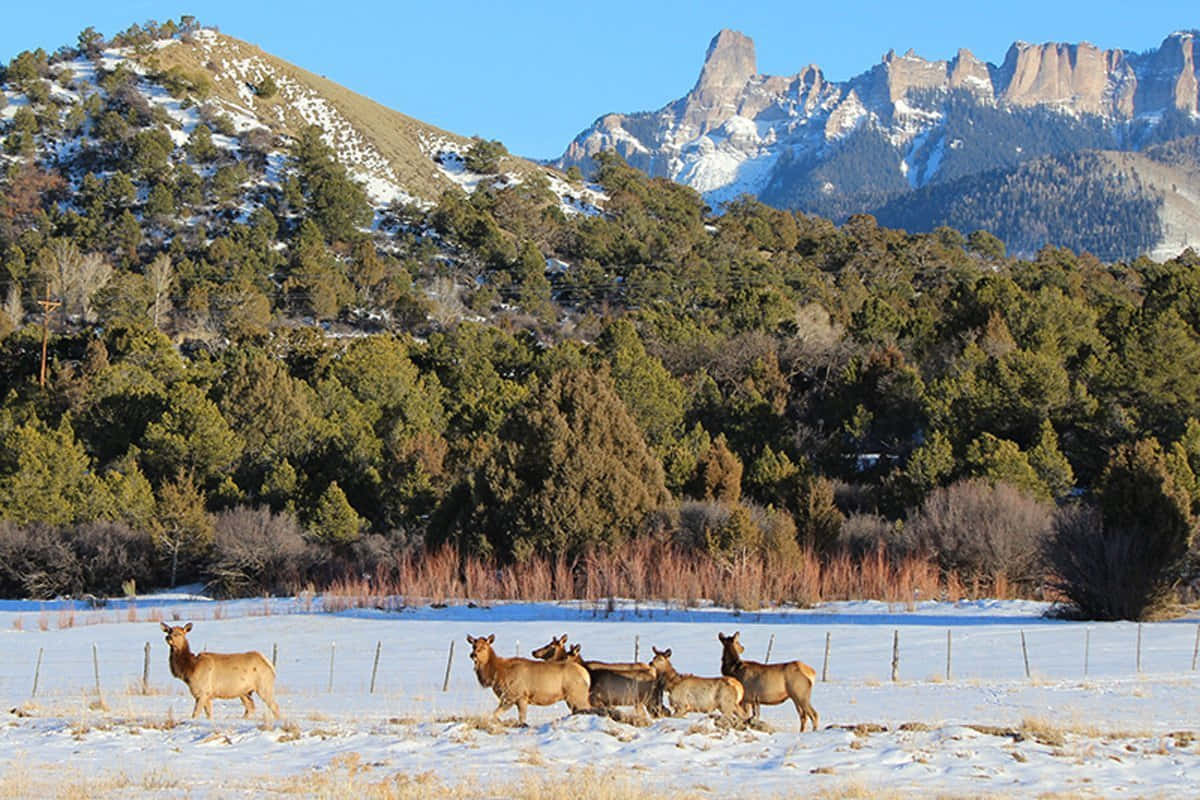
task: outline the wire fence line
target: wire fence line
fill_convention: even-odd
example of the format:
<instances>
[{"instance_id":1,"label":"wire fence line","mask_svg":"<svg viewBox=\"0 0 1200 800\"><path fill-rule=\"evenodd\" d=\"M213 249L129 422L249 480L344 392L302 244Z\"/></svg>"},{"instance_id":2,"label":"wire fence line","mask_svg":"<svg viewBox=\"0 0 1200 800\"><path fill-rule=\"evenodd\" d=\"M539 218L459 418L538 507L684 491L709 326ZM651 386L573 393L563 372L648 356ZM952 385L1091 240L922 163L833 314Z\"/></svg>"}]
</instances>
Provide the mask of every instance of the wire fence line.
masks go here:
<instances>
[{"instance_id":1,"label":"wire fence line","mask_svg":"<svg viewBox=\"0 0 1200 800\"><path fill-rule=\"evenodd\" d=\"M1069 625L1025 628L1018 624L1000 627L896 627L888 624L848 625L780 631L778 625L742 626L743 659L763 661L802 659L813 665L820 683L882 682L1069 681L1179 676L1200 678L1200 623ZM453 648L461 637L448 630L439 637L429 637L425 625L421 637L374 638L357 635L338 640L315 633L265 632L254 648L212 647L225 653L255 648L276 662L278 690L284 694L316 696L428 696L477 688L466 647ZM35 635L6 638L0 663L0 697L9 702L51 697L94 695L129 696L187 692L169 672L167 647L161 638L109 642L87 630L75 630L69 641ZM626 661L644 656L652 645L663 649L682 637L672 629L651 631L623 626L629 642L623 644L610 635L603 649L590 647L587 632L573 638L584 643L590 658ZM677 646L676 667L701 674L719 675L720 651L715 639L697 660L695 644L683 659ZM500 655L530 657L529 651L544 642L506 632L504 622L492 626L503 633L495 645ZM192 642L196 653L208 648L206 636L198 628Z\"/></svg>"}]
</instances>

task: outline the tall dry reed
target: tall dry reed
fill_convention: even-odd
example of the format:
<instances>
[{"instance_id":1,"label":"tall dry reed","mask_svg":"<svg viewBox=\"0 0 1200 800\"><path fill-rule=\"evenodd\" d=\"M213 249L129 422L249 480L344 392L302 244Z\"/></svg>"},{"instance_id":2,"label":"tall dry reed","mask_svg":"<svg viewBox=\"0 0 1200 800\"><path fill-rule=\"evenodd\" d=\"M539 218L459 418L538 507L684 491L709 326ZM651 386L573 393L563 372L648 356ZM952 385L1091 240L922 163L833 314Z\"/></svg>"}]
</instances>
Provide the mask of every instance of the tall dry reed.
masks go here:
<instances>
[{"instance_id":1,"label":"tall dry reed","mask_svg":"<svg viewBox=\"0 0 1200 800\"><path fill-rule=\"evenodd\" d=\"M333 581L321 595L325 610L356 608L394 609L410 605L464 601L483 605L498 601L587 601L595 603L615 598L693 607L706 603L748 610L781 605L810 606L822 601L871 599L910 605L923 600L1013 596L1018 589L1001 574L986 582L973 575L969 584L955 574L943 574L933 561L915 556L892 558L880 549L856 559L845 553L823 558L808 549L788 558L748 554L726 559L686 550L665 542L646 538L633 541L620 550L595 552L574 563L562 556L534 557L520 564L504 564L474 556L461 556L453 547L406 555L369 578Z\"/></svg>"}]
</instances>

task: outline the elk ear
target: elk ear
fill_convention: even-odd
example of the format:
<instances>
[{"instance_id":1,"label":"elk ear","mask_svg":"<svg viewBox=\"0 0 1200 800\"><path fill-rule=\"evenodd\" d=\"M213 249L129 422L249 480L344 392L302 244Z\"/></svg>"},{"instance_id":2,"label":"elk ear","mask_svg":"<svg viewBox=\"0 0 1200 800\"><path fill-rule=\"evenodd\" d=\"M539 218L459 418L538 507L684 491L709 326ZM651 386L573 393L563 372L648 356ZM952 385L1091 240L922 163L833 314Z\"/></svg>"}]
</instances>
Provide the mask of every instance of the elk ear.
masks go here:
<instances>
[{"instance_id":1,"label":"elk ear","mask_svg":"<svg viewBox=\"0 0 1200 800\"><path fill-rule=\"evenodd\" d=\"M662 654L669 659L672 653L672 649L671 648L667 648Z\"/></svg>"},{"instance_id":2,"label":"elk ear","mask_svg":"<svg viewBox=\"0 0 1200 800\"><path fill-rule=\"evenodd\" d=\"M163 632L169 633L171 629L170 628L165 622L160 622L160 626Z\"/></svg>"},{"instance_id":3,"label":"elk ear","mask_svg":"<svg viewBox=\"0 0 1200 800\"><path fill-rule=\"evenodd\" d=\"M723 643L725 642L727 637L722 633L718 632L718 640Z\"/></svg>"},{"instance_id":4,"label":"elk ear","mask_svg":"<svg viewBox=\"0 0 1200 800\"><path fill-rule=\"evenodd\" d=\"M466 635L466 640L469 644L473 645L475 643L476 639L470 635Z\"/></svg>"},{"instance_id":5,"label":"elk ear","mask_svg":"<svg viewBox=\"0 0 1200 800\"><path fill-rule=\"evenodd\" d=\"M496 635L492 634L488 636L486 641L489 645L493 643L494 643L495 637L495 636Z\"/></svg>"},{"instance_id":6,"label":"elk ear","mask_svg":"<svg viewBox=\"0 0 1200 800\"><path fill-rule=\"evenodd\" d=\"M559 640L564 647L567 644L568 636L565 632L560 638Z\"/></svg>"},{"instance_id":7,"label":"elk ear","mask_svg":"<svg viewBox=\"0 0 1200 800\"><path fill-rule=\"evenodd\" d=\"M193 627L193 624L189 621L184 627L183 629L185 633L187 633L191 631Z\"/></svg>"},{"instance_id":8,"label":"elk ear","mask_svg":"<svg viewBox=\"0 0 1200 800\"><path fill-rule=\"evenodd\" d=\"M735 632L730 638L731 640L735 642L739 640L740 632L741 631L735 631Z\"/></svg>"}]
</instances>

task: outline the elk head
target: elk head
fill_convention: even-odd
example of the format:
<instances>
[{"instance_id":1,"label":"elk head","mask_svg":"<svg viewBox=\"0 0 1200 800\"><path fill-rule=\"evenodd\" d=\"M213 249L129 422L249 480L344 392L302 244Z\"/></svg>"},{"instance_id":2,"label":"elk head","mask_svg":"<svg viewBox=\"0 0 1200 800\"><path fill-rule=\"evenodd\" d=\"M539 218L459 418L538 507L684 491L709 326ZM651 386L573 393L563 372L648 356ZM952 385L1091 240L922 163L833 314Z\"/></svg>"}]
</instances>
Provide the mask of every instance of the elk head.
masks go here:
<instances>
[{"instance_id":1,"label":"elk head","mask_svg":"<svg viewBox=\"0 0 1200 800\"><path fill-rule=\"evenodd\" d=\"M733 654L739 656L744 652L744 646L740 643L739 638L740 632L736 632L728 637L718 632L718 638L727 651L732 651Z\"/></svg>"},{"instance_id":2,"label":"elk head","mask_svg":"<svg viewBox=\"0 0 1200 800\"><path fill-rule=\"evenodd\" d=\"M551 639L549 643L532 651L531 653L533 657L545 660L562 660L568 653L566 645L568 636L564 633L561 637Z\"/></svg>"},{"instance_id":3,"label":"elk head","mask_svg":"<svg viewBox=\"0 0 1200 800\"><path fill-rule=\"evenodd\" d=\"M473 637L467 634L466 638L467 642L472 645L471 660L478 666L487 662L491 658L492 652L492 644L495 638L494 633L486 637Z\"/></svg>"},{"instance_id":4,"label":"elk head","mask_svg":"<svg viewBox=\"0 0 1200 800\"><path fill-rule=\"evenodd\" d=\"M161 629L166 633L165 640L171 650L186 650L188 645L186 634L190 632L193 626L190 622L183 626L169 626L165 623L160 623Z\"/></svg>"}]
</instances>

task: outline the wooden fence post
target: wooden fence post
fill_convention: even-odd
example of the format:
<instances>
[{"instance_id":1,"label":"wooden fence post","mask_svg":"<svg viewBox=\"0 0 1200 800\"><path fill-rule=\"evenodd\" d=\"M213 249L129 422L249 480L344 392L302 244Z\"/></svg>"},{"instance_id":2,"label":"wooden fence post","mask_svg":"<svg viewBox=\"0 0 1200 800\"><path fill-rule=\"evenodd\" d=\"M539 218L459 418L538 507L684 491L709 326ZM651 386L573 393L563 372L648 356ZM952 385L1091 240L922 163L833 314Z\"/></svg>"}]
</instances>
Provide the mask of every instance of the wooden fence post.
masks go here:
<instances>
[{"instance_id":1,"label":"wooden fence post","mask_svg":"<svg viewBox=\"0 0 1200 800\"><path fill-rule=\"evenodd\" d=\"M1136 661L1136 672L1140 674L1142 671L1142 623L1139 622L1137 628Z\"/></svg>"},{"instance_id":2,"label":"wooden fence post","mask_svg":"<svg viewBox=\"0 0 1200 800\"><path fill-rule=\"evenodd\" d=\"M1025 672L1027 680L1031 677L1025 633L1022 629L1020 633Z\"/></svg>"},{"instance_id":3,"label":"wooden fence post","mask_svg":"<svg viewBox=\"0 0 1200 800\"><path fill-rule=\"evenodd\" d=\"M831 642L831 633L827 631L825 641L824 656L821 682L828 682L828 670L830 658Z\"/></svg>"},{"instance_id":4,"label":"wooden fence post","mask_svg":"<svg viewBox=\"0 0 1200 800\"><path fill-rule=\"evenodd\" d=\"M93 660L95 684L97 699L100 706L103 707L104 704L101 687L98 664L98 650L97 645L93 642Z\"/></svg>"},{"instance_id":5,"label":"wooden fence post","mask_svg":"<svg viewBox=\"0 0 1200 800\"><path fill-rule=\"evenodd\" d=\"M640 635L635 635L634 653L633 662L639 662L640 639Z\"/></svg>"},{"instance_id":6,"label":"wooden fence post","mask_svg":"<svg viewBox=\"0 0 1200 800\"><path fill-rule=\"evenodd\" d=\"M899 640L898 629L894 629L892 661L891 680L894 682L898 681L899 669Z\"/></svg>"},{"instance_id":7,"label":"wooden fence post","mask_svg":"<svg viewBox=\"0 0 1200 800\"><path fill-rule=\"evenodd\" d=\"M381 651L381 641L377 641L377 643L371 677L370 688L369 693L373 694L375 690L377 670L379 663Z\"/></svg>"},{"instance_id":8,"label":"wooden fence post","mask_svg":"<svg viewBox=\"0 0 1200 800\"><path fill-rule=\"evenodd\" d=\"M40 675L40 669L43 658L43 648L39 648L38 654L35 667L35 672L31 694L31 697L36 696Z\"/></svg>"},{"instance_id":9,"label":"wooden fence post","mask_svg":"<svg viewBox=\"0 0 1200 800\"><path fill-rule=\"evenodd\" d=\"M766 653L764 663L768 663L770 659L772 649L775 638L775 634L773 632L770 636Z\"/></svg>"},{"instance_id":10,"label":"wooden fence post","mask_svg":"<svg viewBox=\"0 0 1200 800\"><path fill-rule=\"evenodd\" d=\"M1089 671L1090 645L1090 634L1091 630L1089 626L1085 631L1085 643L1084 666L1083 673L1086 678Z\"/></svg>"},{"instance_id":11,"label":"wooden fence post","mask_svg":"<svg viewBox=\"0 0 1200 800\"><path fill-rule=\"evenodd\" d=\"M336 642L331 642L331 648L329 673L327 692L332 694L333 684L334 666L336 646Z\"/></svg>"},{"instance_id":12,"label":"wooden fence post","mask_svg":"<svg viewBox=\"0 0 1200 800\"><path fill-rule=\"evenodd\" d=\"M1197 670L1197 656L1200 655L1200 623L1197 626L1191 666L1193 672Z\"/></svg>"},{"instance_id":13,"label":"wooden fence post","mask_svg":"<svg viewBox=\"0 0 1200 800\"><path fill-rule=\"evenodd\" d=\"M450 676L451 667L454 650L455 641L451 639L443 684L442 691L445 692L448 690L448 684Z\"/></svg>"},{"instance_id":14,"label":"wooden fence post","mask_svg":"<svg viewBox=\"0 0 1200 800\"><path fill-rule=\"evenodd\" d=\"M151 646L147 641L144 648L144 658L142 682L142 694L149 694L149 689L150 654Z\"/></svg>"},{"instance_id":15,"label":"wooden fence post","mask_svg":"<svg viewBox=\"0 0 1200 800\"><path fill-rule=\"evenodd\" d=\"M951 630L947 628L946 635L946 666L945 677L947 681L951 680L952 670L952 645Z\"/></svg>"},{"instance_id":16,"label":"wooden fence post","mask_svg":"<svg viewBox=\"0 0 1200 800\"><path fill-rule=\"evenodd\" d=\"M278 646L277 642L273 644L272 651L272 655L271 662L273 667L277 667L277 662Z\"/></svg>"}]
</instances>

